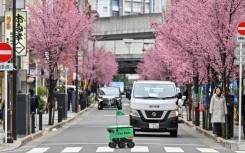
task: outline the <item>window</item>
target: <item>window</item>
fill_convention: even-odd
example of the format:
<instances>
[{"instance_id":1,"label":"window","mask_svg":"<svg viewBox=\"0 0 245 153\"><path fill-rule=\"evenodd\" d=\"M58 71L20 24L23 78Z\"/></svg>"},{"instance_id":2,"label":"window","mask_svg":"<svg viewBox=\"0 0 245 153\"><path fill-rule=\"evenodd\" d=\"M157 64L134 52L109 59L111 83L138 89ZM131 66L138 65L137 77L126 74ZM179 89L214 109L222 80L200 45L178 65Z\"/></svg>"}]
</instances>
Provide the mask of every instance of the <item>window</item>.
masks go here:
<instances>
[{"instance_id":1,"label":"window","mask_svg":"<svg viewBox=\"0 0 245 153\"><path fill-rule=\"evenodd\" d=\"M134 97L137 98L145 98L149 97L158 98L175 98L175 87L171 84L154 84L144 83L140 83L135 85L134 93Z\"/></svg>"},{"instance_id":2,"label":"window","mask_svg":"<svg viewBox=\"0 0 245 153\"><path fill-rule=\"evenodd\" d=\"M114 95L119 96L120 95L120 91L119 88L111 87L102 87L104 88L100 88L99 95L103 95L112 96Z\"/></svg>"},{"instance_id":3,"label":"window","mask_svg":"<svg viewBox=\"0 0 245 153\"><path fill-rule=\"evenodd\" d=\"M113 0L112 2L112 6L119 6L119 0Z\"/></svg>"},{"instance_id":4,"label":"window","mask_svg":"<svg viewBox=\"0 0 245 153\"><path fill-rule=\"evenodd\" d=\"M103 12L108 12L108 7L103 7Z\"/></svg>"},{"instance_id":5,"label":"window","mask_svg":"<svg viewBox=\"0 0 245 153\"><path fill-rule=\"evenodd\" d=\"M113 11L112 14L112 16L119 16L119 11Z\"/></svg>"}]
</instances>

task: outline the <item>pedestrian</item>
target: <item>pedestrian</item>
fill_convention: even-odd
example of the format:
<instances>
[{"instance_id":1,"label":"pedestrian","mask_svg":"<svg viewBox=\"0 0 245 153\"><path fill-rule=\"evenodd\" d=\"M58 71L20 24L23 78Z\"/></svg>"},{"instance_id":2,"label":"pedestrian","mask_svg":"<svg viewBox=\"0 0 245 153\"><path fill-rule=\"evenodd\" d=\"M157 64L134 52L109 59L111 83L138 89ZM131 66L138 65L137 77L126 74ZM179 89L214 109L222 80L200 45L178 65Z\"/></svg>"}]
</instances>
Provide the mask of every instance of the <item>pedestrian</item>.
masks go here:
<instances>
[{"instance_id":1,"label":"pedestrian","mask_svg":"<svg viewBox=\"0 0 245 153\"><path fill-rule=\"evenodd\" d=\"M70 108L70 106L72 102L72 91L75 91L71 88L69 88L67 89L68 97L68 111L72 110L72 108Z\"/></svg>"},{"instance_id":2,"label":"pedestrian","mask_svg":"<svg viewBox=\"0 0 245 153\"><path fill-rule=\"evenodd\" d=\"M5 129L5 100L6 99L2 100L2 108L1 106L2 115L3 129L4 131Z\"/></svg>"},{"instance_id":3,"label":"pedestrian","mask_svg":"<svg viewBox=\"0 0 245 153\"><path fill-rule=\"evenodd\" d=\"M57 88L55 88L53 93L54 97L54 98L58 99L59 89Z\"/></svg>"},{"instance_id":4,"label":"pedestrian","mask_svg":"<svg viewBox=\"0 0 245 153\"><path fill-rule=\"evenodd\" d=\"M54 102L53 100L54 104L53 105L55 110L57 110L58 104L58 99L59 89L57 88L55 88L53 93L54 97Z\"/></svg>"},{"instance_id":5,"label":"pedestrian","mask_svg":"<svg viewBox=\"0 0 245 153\"><path fill-rule=\"evenodd\" d=\"M2 95L0 93L0 101L1 105L0 110L0 115L1 123L3 121L4 107L4 103L3 105L4 100L2 100Z\"/></svg>"},{"instance_id":6,"label":"pedestrian","mask_svg":"<svg viewBox=\"0 0 245 153\"><path fill-rule=\"evenodd\" d=\"M225 123L225 115L227 115L227 109L225 96L222 94L222 90L221 87L217 86L215 90L215 94L212 96L210 105L211 123L213 123L214 131L213 131L216 136L220 137L222 134L222 124Z\"/></svg>"},{"instance_id":7,"label":"pedestrian","mask_svg":"<svg viewBox=\"0 0 245 153\"><path fill-rule=\"evenodd\" d=\"M245 95L243 95L242 100L242 116L243 122L242 120L243 124L243 128L244 138L245 140Z\"/></svg>"},{"instance_id":8,"label":"pedestrian","mask_svg":"<svg viewBox=\"0 0 245 153\"><path fill-rule=\"evenodd\" d=\"M30 101L31 99L31 113L34 112L36 112L36 110L38 107L38 99L37 94L36 96L33 89L29 89L30 99L31 97Z\"/></svg>"}]
</instances>

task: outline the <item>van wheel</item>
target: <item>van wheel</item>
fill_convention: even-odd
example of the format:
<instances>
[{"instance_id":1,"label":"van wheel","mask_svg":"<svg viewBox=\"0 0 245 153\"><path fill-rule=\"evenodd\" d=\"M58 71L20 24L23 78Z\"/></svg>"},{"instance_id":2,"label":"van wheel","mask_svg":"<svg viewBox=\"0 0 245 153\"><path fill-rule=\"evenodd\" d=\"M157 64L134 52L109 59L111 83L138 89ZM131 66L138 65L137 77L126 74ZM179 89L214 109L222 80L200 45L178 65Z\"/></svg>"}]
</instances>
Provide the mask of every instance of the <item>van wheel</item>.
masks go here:
<instances>
[{"instance_id":1,"label":"van wheel","mask_svg":"<svg viewBox=\"0 0 245 153\"><path fill-rule=\"evenodd\" d=\"M177 137L178 133L177 129L176 131L171 131L170 134L171 137Z\"/></svg>"}]
</instances>

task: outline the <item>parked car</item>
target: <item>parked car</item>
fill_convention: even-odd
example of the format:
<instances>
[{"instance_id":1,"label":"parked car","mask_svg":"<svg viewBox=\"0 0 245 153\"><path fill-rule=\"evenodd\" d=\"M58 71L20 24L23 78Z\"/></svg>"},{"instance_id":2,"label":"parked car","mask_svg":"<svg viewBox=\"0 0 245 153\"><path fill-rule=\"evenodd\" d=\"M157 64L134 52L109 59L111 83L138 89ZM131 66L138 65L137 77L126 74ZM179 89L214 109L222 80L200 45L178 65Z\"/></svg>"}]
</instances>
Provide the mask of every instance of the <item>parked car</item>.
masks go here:
<instances>
[{"instance_id":1,"label":"parked car","mask_svg":"<svg viewBox=\"0 0 245 153\"><path fill-rule=\"evenodd\" d=\"M98 110L102 110L104 108L115 108L122 109L122 104L121 99L122 99L119 87L101 87L98 92L97 98L98 104Z\"/></svg>"},{"instance_id":2,"label":"parked car","mask_svg":"<svg viewBox=\"0 0 245 153\"><path fill-rule=\"evenodd\" d=\"M76 91L76 86L74 85L66 85L68 86L64 85L64 86L68 88L66 89L69 90ZM79 94L82 94L83 92L81 88L79 86L78 89Z\"/></svg>"}]
</instances>

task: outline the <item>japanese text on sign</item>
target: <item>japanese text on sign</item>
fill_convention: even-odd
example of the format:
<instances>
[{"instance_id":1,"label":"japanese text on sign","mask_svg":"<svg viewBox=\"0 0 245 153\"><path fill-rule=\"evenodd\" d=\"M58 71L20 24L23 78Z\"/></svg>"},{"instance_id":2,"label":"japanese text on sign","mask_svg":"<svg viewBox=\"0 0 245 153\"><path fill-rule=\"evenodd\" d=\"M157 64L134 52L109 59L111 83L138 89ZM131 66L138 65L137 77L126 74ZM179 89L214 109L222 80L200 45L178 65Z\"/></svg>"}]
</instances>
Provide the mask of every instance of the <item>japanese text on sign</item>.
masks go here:
<instances>
[{"instance_id":1,"label":"japanese text on sign","mask_svg":"<svg viewBox=\"0 0 245 153\"><path fill-rule=\"evenodd\" d=\"M13 63L0 63L0 71L12 71L13 69Z\"/></svg>"},{"instance_id":2,"label":"japanese text on sign","mask_svg":"<svg viewBox=\"0 0 245 153\"><path fill-rule=\"evenodd\" d=\"M25 56L26 54L26 27L27 21L26 23L27 16L27 12L25 11L17 11L16 16L16 49L15 51L17 56ZM9 45L13 46L13 36L12 27L13 21L12 16L12 12L5 12L5 43L6 41Z\"/></svg>"}]
</instances>

